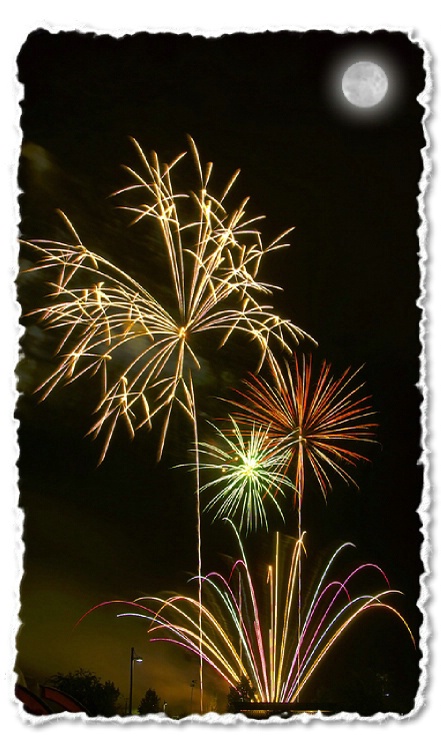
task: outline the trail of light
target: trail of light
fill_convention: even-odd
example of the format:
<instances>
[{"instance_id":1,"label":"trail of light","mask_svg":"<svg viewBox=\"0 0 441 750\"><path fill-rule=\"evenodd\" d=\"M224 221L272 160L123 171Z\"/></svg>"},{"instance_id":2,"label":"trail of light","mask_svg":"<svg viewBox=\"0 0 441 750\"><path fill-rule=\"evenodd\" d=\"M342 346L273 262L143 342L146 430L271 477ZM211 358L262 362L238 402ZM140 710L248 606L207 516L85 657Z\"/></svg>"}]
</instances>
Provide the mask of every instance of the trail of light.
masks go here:
<instances>
[{"instance_id":1,"label":"trail of light","mask_svg":"<svg viewBox=\"0 0 441 750\"><path fill-rule=\"evenodd\" d=\"M393 593L402 593L391 590L383 592L377 595L359 597L350 604L355 604L361 600L365 600L363 604L358 607L358 609L347 618L331 636L307 672L302 677L299 681L295 691L289 693L289 700L294 701L316 668L318 666L334 643L353 622L358 617L363 613L371 608L378 607L389 611L400 619L406 628L415 647L415 642L409 626L397 609L386 603L379 601L380 597ZM328 627L321 640L326 636L332 624L344 613L340 612ZM352 605L348 604L345 609Z\"/></svg>"},{"instance_id":2,"label":"trail of light","mask_svg":"<svg viewBox=\"0 0 441 750\"><path fill-rule=\"evenodd\" d=\"M317 379L313 383L312 359L294 357L292 364L285 363L284 369L273 359L269 359L272 372L272 382L260 376L251 376L245 383L244 392L237 394L239 399L229 402L235 407L234 418L245 434L264 424L269 448L280 452L286 476L291 477L295 489L294 498L298 516L298 538L302 538L302 506L304 498L306 466L310 466L324 496L332 488L329 469L349 483L355 483L351 474L342 464L352 467L359 460L365 460L361 453L351 448L353 442L373 442L373 431L372 412L367 398L359 395L360 385L354 385L354 379L360 370L351 373L348 368L338 379L333 376L327 363L323 363ZM297 670L300 673L302 639L300 614L302 610L302 560L299 556L297 571L298 622Z\"/></svg>"},{"instance_id":3,"label":"trail of light","mask_svg":"<svg viewBox=\"0 0 441 750\"><path fill-rule=\"evenodd\" d=\"M303 543L303 534L297 542L291 560L287 585L285 593L285 605L283 619L283 629L281 637L281 647L279 660L277 684L282 694L283 692L283 685L287 682L282 680L284 667L286 663L286 651L289 639L290 615L293 605L293 598L295 594L295 589L296 581L300 582L300 577L299 572L300 566L301 552L304 548ZM298 640L300 640L300 629L298 626ZM300 607L298 613L298 621L300 621ZM300 596L297 601L300 603Z\"/></svg>"},{"instance_id":4,"label":"trail of light","mask_svg":"<svg viewBox=\"0 0 441 750\"><path fill-rule=\"evenodd\" d=\"M172 187L171 172L186 154L181 154L169 165L161 166L157 155L147 158L138 142L132 139L146 176L131 168L126 169L134 182L114 195L147 192L147 202L121 206L135 216L135 222L147 220L157 224L160 229L176 304L168 309L142 285L112 262L86 247L66 214L60 213L75 241L71 244L46 240L27 240L22 243L36 252L38 260L33 270L58 271L57 281L53 286L52 302L35 311L49 327L65 328L60 344L61 364L45 384L43 398L56 386L97 368L104 372L103 381L108 384L101 405L101 415L90 431L95 437L108 424L110 431L103 453L107 450L116 422L121 418L135 430L150 423L151 417L162 411L165 415L159 450L161 456L171 413L170 403L180 405L188 414L193 411L189 381L192 363L199 364L191 342L197 334L223 332L222 346L235 331L247 334L257 343L260 354L259 366L265 358L273 359L271 345L280 345L290 352L307 334L289 321L280 319L269 305L261 306L255 294L271 294L270 286L256 279L261 260L266 254L286 246L282 240L290 229L264 248L259 231L254 225L261 217L247 218L245 209L248 199L240 203L238 208L228 211L223 203L237 177L235 173L218 200L207 188L213 165L203 171L195 142L189 139L200 182L197 190L178 193ZM127 392L132 411L108 409L107 399L112 400L112 390L122 377L127 378ZM79 270L94 282L79 287L73 283ZM189 205L195 212L194 220L183 222L180 218L181 204L187 215ZM135 357L127 346L136 341L139 347ZM169 366L175 370L172 376L160 377ZM137 414L138 404L142 406L139 420ZM151 403L151 389L156 403Z\"/></svg>"},{"instance_id":5,"label":"trail of light","mask_svg":"<svg viewBox=\"0 0 441 750\"><path fill-rule=\"evenodd\" d=\"M250 376L245 382L244 392L238 392L238 399L230 402L235 408L234 419L243 430L258 425L269 425L268 437L283 452L287 474L294 467L294 482L297 492L294 499L301 505L304 496L305 466L309 463L324 496L332 486L328 469L333 471L347 482L355 484L353 477L343 464L352 466L359 460L367 460L360 452L350 447L353 442L373 443L376 424L372 421L373 412L370 406L368 397L358 394L364 384L354 385L354 381L360 370L351 373L349 368L339 377L332 376L330 365L323 363L315 385L312 379L312 359L294 357L292 367L287 364L284 371L276 362L271 360L273 383L259 376Z\"/></svg>"},{"instance_id":6,"label":"trail of light","mask_svg":"<svg viewBox=\"0 0 441 750\"><path fill-rule=\"evenodd\" d=\"M149 621L149 636L151 640L168 642L203 658L206 665L222 677L229 686L236 687L243 676L247 679L257 702L295 702L313 673L349 627L364 613L376 608L394 615L405 627L415 645L411 630L400 612L384 599L400 593L390 588L351 597L351 584L370 571L375 575L379 574L387 583L387 578L380 567L370 562L358 565L341 579L328 580L339 556L354 545L347 543L341 545L329 559L301 615L301 631L298 639L297 621L298 617L296 590L298 583L298 564L304 540L290 540L291 551L284 560L278 536L275 543L273 563L268 567L266 581L252 575L239 534L231 521L227 519L239 546L240 556L233 564L227 577L215 571L203 576L204 600L201 608L199 601L187 596L145 597L132 603L136 612L124 612L117 616L139 616ZM201 616L201 629L199 625L199 612Z\"/></svg>"},{"instance_id":7,"label":"trail of light","mask_svg":"<svg viewBox=\"0 0 441 750\"><path fill-rule=\"evenodd\" d=\"M359 566L351 572L343 582L337 581L330 582L322 590L324 575L317 587L313 600L304 621L304 625L298 643L295 656L288 680L292 677L295 662L297 661L297 683L299 682L301 673L336 621L342 617L348 607L352 607L359 599L351 600L347 586L350 580L361 571L371 568L377 571L384 577L388 585L388 580L381 568L373 564L367 563ZM308 629L321 602L332 588L337 588L336 592L330 600L313 633L309 636ZM322 628L328 617L341 592L346 594L348 602L327 625L323 630ZM353 545L343 544L334 554L326 567L326 574L329 572L331 565L344 548ZM300 661L300 651L303 642L308 643ZM400 593L398 592L386 591L385 593ZM310 651L312 656L307 658Z\"/></svg>"},{"instance_id":8,"label":"trail of light","mask_svg":"<svg viewBox=\"0 0 441 750\"><path fill-rule=\"evenodd\" d=\"M47 304L35 312L46 326L64 331L57 352L62 361L41 388L45 399L58 384L70 383L86 373L93 374L101 370L104 393L96 411L97 417L89 432L94 438L105 432L100 462L104 459L118 422L123 420L132 438L140 427L149 426L160 411L163 417L158 450L158 460L162 455L173 409L177 405L191 420L197 437L197 415L191 371L200 364L193 347L194 338L203 333L217 333L222 347L234 333L241 332L257 344L260 367L265 359L273 360L272 346L280 346L289 352L308 334L288 320L281 320L270 305L260 306L257 296L271 294L270 286L256 279L262 257L284 245L285 232L264 248L256 224L261 217L248 218L245 211L248 199L243 200L236 209L228 211L223 203L237 177L237 172L230 179L219 200L207 190L213 164L203 170L196 145L190 138L190 145L199 178L196 189L178 193L173 188L171 172L186 154L179 154L171 164L161 165L156 152L148 159L137 140L131 139L143 167L139 171L126 167L133 183L114 195L132 195L136 204L120 206L134 217L134 223L149 221L159 230L165 261L170 273L172 301L165 295L164 304L133 278L111 261L86 248L68 217L60 213L74 242L63 243L46 240L25 240L22 244L38 255L33 271L57 273L56 282L50 281L52 293ZM201 555L199 488L196 494L199 574ZM74 280L83 278L88 282L85 286L76 286Z\"/></svg>"},{"instance_id":9,"label":"trail of light","mask_svg":"<svg viewBox=\"0 0 441 750\"><path fill-rule=\"evenodd\" d=\"M201 492L216 491L204 509L208 512L215 509L214 518L224 518L239 519L239 529L246 528L247 532L262 525L267 526L265 503L272 503L283 519L283 514L277 498L278 494L284 496L286 486L293 489L292 482L285 475L283 457L267 442L267 431L261 429L251 430L245 438L232 417L229 431L223 431L211 424L218 438L218 443L201 443L198 448L201 457L199 468L201 472L209 472L215 477L201 485Z\"/></svg>"}]
</instances>

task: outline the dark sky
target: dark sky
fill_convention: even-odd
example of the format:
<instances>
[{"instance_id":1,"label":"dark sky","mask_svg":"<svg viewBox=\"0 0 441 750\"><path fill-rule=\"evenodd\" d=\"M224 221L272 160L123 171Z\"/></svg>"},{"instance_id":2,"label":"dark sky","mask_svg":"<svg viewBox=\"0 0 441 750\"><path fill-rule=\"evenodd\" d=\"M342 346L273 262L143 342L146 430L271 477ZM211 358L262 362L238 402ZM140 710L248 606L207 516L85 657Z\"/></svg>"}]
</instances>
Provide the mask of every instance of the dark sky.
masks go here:
<instances>
[{"instance_id":1,"label":"dark sky","mask_svg":"<svg viewBox=\"0 0 441 750\"><path fill-rule=\"evenodd\" d=\"M266 32L209 38L167 34L139 34L118 39L90 34L36 32L29 37L18 56L18 74L25 91L22 108L23 154L20 171L22 236L64 238L55 209L65 210L88 246L107 253L143 283L152 282L142 230L130 230L109 194L127 183L121 165L136 163L129 136L137 138L146 151L156 150L166 162L187 148L186 133L194 137L204 161L213 161L220 185L239 167L236 196L251 195L251 213L267 217L262 225L266 241L294 225L290 248L279 252L264 268L265 280L284 286L274 305L319 341L315 360L328 359L337 372L364 364L363 375L379 420L378 445L369 449L370 464L357 469L358 492L337 482L326 504L313 489L304 510L309 556L343 539L356 543L359 557L382 565L394 586L405 594L399 605L417 636L421 617L416 605L419 591L421 533L417 509L421 500L419 363L418 183L422 173L423 109L416 99L424 87L423 51L403 33ZM184 590L196 568L192 479L174 467L192 442L188 424L173 422L162 463L155 461L157 434L140 433L132 443L123 431L117 433L104 463L97 468L101 445L84 436L90 426L98 386L89 380L58 390L43 404L31 393L51 367L54 339L33 325L22 342L24 358L20 365L20 501L25 513L25 572L21 592L23 626L18 639L18 667L31 686L58 671L87 668L116 683L127 696L130 645L146 657L136 675L135 698L153 686L175 711L188 710L191 680L197 676L197 662L148 644L143 626L102 611L73 632L74 622L92 605L110 599L131 599L163 589ZM381 63L389 77L389 95L372 116L344 105L339 86L344 67L361 58ZM418 652L394 651L395 631L372 628L369 638L370 657L403 684L403 705L407 711L415 698ZM222 566L222 554L235 555L234 544L206 519L203 528L206 564ZM213 363L237 381L251 364L234 345ZM41 304L43 291L28 277L19 288L24 313ZM345 663L367 651L355 639L331 664L343 683ZM213 683L208 689L222 712L227 690ZM200 404L204 412L218 409L213 393ZM264 551L266 541L259 537L248 541ZM322 681L334 679L322 665Z\"/></svg>"}]
</instances>

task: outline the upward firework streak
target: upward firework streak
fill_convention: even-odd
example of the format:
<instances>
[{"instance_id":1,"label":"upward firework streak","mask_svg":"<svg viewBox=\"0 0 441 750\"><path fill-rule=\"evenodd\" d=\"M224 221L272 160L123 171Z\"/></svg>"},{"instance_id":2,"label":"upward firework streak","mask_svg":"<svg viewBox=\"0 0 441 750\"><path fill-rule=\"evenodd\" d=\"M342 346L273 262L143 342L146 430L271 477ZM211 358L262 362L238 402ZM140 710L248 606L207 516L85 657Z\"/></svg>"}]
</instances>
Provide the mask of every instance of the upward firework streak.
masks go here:
<instances>
[{"instance_id":1,"label":"upward firework streak","mask_svg":"<svg viewBox=\"0 0 441 750\"><path fill-rule=\"evenodd\" d=\"M263 246L256 222L263 217L246 218L246 198L236 209L227 212L224 203L237 177L236 171L218 199L208 191L212 163L203 170L194 141L190 140L198 176L198 190L178 194L173 187L170 173L185 154L180 154L171 165L161 165L155 152L148 160L137 142L133 140L142 164L142 173L127 168L134 182L120 193L142 191L142 201L136 206L122 206L134 215L134 222L152 220L159 231L171 280L173 304L165 305L134 279L113 263L85 246L67 217L63 215L73 237L71 244L38 240L23 242L40 256L35 269L55 269L59 276L52 284L51 302L36 312L49 327L60 330L61 364L41 387L44 398L59 384L69 383L86 374L103 374L103 396L96 410L97 418L90 431L94 437L105 431L101 461L105 455L117 423L123 420L133 438L135 430L147 425L161 411L163 418L158 457L162 455L173 406L178 404L192 421L196 446L198 441L196 409L192 371L202 366L193 345L199 335L218 333L220 346L224 345L232 334L241 333L256 341L260 352L259 368L264 360L275 361L271 346L278 345L288 352L306 335L300 328L276 315L271 305L261 304L257 298L271 294L271 288L257 279L262 259L268 254L287 245L282 241L290 229L267 246ZM199 476L197 472L197 514L198 566L201 571L201 541L199 495Z\"/></svg>"},{"instance_id":2,"label":"upward firework streak","mask_svg":"<svg viewBox=\"0 0 441 750\"><path fill-rule=\"evenodd\" d=\"M135 215L135 222L151 219L159 229L174 291L174 303L166 307L146 289L110 261L85 247L70 221L63 215L74 237L71 244L37 240L23 242L38 252L39 260L34 269L58 269L58 280L51 284L53 302L36 311L49 327L59 329L61 364L41 387L44 397L59 383L68 383L87 373L102 373L104 386L102 399L97 408L98 418L90 430L94 436L107 429L102 458L106 452L117 421L124 420L132 437L136 428L148 425L158 412L165 412L158 456L162 453L173 404L179 404L191 419L196 419L191 371L202 366L192 343L201 334L219 333L222 347L233 333L240 332L257 342L260 353L259 368L265 358L274 361L271 346L278 344L288 352L307 334L289 321L280 319L270 305L261 305L256 297L272 293L270 287L256 279L263 257L287 245L281 241L290 229L266 247L262 245L260 233L253 225L262 217L246 218L245 201L228 214L224 202L238 174L233 176L219 199L207 192L212 164L203 172L195 146L191 141L200 182L198 192L175 193L171 180L171 171L185 154L180 155L171 165L161 166L155 153L150 162L134 141L147 176L128 169L135 182L122 192L143 189L149 201L137 207L123 206ZM75 284L81 272L86 272L91 284ZM192 209L195 219L184 222L180 217L181 210L187 217Z\"/></svg>"},{"instance_id":3,"label":"upward firework streak","mask_svg":"<svg viewBox=\"0 0 441 750\"><path fill-rule=\"evenodd\" d=\"M371 563L361 564L341 579L335 578L333 571L337 562L351 544L342 544L327 563L316 586L302 610L300 631L297 637L297 604L298 568L304 540L290 540L291 549L285 556L280 538L276 535L273 563L267 566L267 578L253 579L239 536L236 532L240 553L227 578L214 571L202 578L205 593L202 611L202 653L204 661L232 687L236 687L243 676L251 684L255 702L294 702L326 655L346 631L362 614L376 608L394 614L404 625L413 641L411 631L399 611L386 600L391 596L400 593L389 588L388 580L381 568ZM122 617L135 616L149 621L150 640L169 642L200 656L198 619L199 601L186 596L173 595L166 599L158 597L143 597L133 602L105 602L86 613L82 619L98 608L114 604L130 606L130 610L117 615ZM359 588L359 579L370 580L369 571L380 578L381 584L373 593L351 595L351 587Z\"/></svg>"},{"instance_id":4,"label":"upward firework streak","mask_svg":"<svg viewBox=\"0 0 441 750\"><path fill-rule=\"evenodd\" d=\"M312 361L303 357L301 365L296 356L292 367L286 364L285 373L276 362L272 362L273 384L257 375L247 381L242 400L234 405L238 410L234 417L242 428L255 429L255 425L266 425L268 439L283 461L285 474L291 477L295 491L294 498L298 514L298 538L302 539L302 506L305 488L305 468L309 464L324 496L331 487L330 470L346 481L355 483L351 475L344 465L351 467L364 457L351 446L358 442L373 442L373 429L376 425L371 421L373 416L368 397L359 395L362 386L354 383L358 371L351 373L348 368L338 379L332 375L330 365L323 363L316 384L312 378ZM302 606L302 565L300 557L297 570L298 582L298 670L300 666L301 629L300 614Z\"/></svg>"}]
</instances>

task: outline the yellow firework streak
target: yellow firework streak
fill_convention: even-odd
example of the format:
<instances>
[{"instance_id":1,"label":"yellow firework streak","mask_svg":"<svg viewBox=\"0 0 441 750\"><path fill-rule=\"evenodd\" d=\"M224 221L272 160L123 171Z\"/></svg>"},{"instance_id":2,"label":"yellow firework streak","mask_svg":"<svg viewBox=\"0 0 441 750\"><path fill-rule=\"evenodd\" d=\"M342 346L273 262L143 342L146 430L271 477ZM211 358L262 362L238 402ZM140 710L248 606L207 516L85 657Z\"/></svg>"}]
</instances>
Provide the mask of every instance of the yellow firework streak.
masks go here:
<instances>
[{"instance_id":1,"label":"yellow firework streak","mask_svg":"<svg viewBox=\"0 0 441 750\"><path fill-rule=\"evenodd\" d=\"M116 195L133 191L140 205L121 207L134 214L134 222L150 220L159 228L166 265L170 274L173 299L165 304L110 260L88 249L67 217L63 214L73 238L72 244L39 240L23 242L39 253L35 269L55 269L57 273L47 305L35 311L49 327L60 330L59 354L62 362L41 387L44 397L59 383L71 382L82 375L101 372L104 386L96 420L90 432L95 436L105 429L106 435L101 459L105 455L117 421L124 420L132 436L137 428L149 424L159 411L164 414L159 449L161 457L173 405L178 403L193 420L195 412L191 381L191 371L202 366L192 343L201 334L217 335L218 343L223 346L231 335L240 332L256 343L260 356L258 370L264 360L274 361L272 348L279 346L288 353L308 334L291 322L279 318L270 304L261 304L260 298L269 296L273 288L257 279L262 259L271 252L286 246L283 240L290 229L264 248L256 222L263 217L248 218L246 212L247 198L235 209L227 212L224 202L238 174L233 176L218 199L208 191L212 163L203 170L194 141L190 140L199 183L197 190L178 194L172 186L171 171L186 154L181 154L169 165L161 165L155 152L149 160L137 142L133 141L141 161L142 170L127 169L134 182Z\"/></svg>"},{"instance_id":2,"label":"yellow firework streak","mask_svg":"<svg viewBox=\"0 0 441 750\"><path fill-rule=\"evenodd\" d=\"M149 640L169 642L200 657L212 669L231 687L236 687L244 677L251 686L255 702L295 702L314 672L347 630L365 613L373 609L379 609L394 616L406 628L414 647L415 643L409 627L400 612L387 600L402 593L390 588L387 577L380 567L371 563L360 564L340 579L335 577L334 569L341 556L354 545L347 543L340 545L326 564L316 585L305 602L300 615L301 627L298 633L298 569L305 540L284 538L276 533L273 562L267 567L267 576L253 576L238 534L233 524L228 521L235 531L241 556L236 560L227 576L213 571L202 577L204 600L201 612L202 634L201 643L198 620L200 603L197 599L177 594L167 597L143 597L132 602L104 602L86 613L80 621L98 608L115 604L126 609L118 617L138 617L149 622ZM374 586L373 593L359 594L360 582L363 578ZM358 591L355 595L350 594L353 587ZM381 586L374 582L377 576Z\"/></svg>"}]
</instances>

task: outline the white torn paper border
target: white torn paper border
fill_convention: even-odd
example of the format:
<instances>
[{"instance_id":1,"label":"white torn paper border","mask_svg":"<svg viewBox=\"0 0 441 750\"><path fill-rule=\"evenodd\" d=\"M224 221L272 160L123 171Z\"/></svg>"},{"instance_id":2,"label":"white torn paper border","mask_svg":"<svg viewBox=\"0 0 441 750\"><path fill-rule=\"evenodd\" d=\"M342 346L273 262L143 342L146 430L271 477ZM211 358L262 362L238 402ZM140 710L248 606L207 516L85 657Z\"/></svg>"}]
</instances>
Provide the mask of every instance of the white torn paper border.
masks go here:
<instances>
[{"instance_id":1,"label":"white torn paper border","mask_svg":"<svg viewBox=\"0 0 441 750\"><path fill-rule=\"evenodd\" d=\"M420 246L421 292L419 304L424 306L424 288L426 253L426 234L427 230L424 212L424 199L428 184L430 171L429 165L427 129L424 124L425 135L427 144L424 154L424 172L420 185L419 208L422 223L419 230ZM427 74L425 91L420 97L420 101L426 108L426 120L428 115L428 107L431 89L431 82L429 54L423 43L419 40L412 40L424 49L426 74ZM422 517L425 522L425 527L427 531L428 507L429 503L428 492L427 447L425 443L426 435L424 428L423 437L423 449L425 454L423 457L426 468L426 488L420 511ZM419 710L424 699L424 690L426 675L424 667L416 704L415 711ZM185 721L216 721L225 722L232 720L224 716L220 717L209 714L201 720L194 716ZM426 568L426 576L428 571L428 540L426 535L422 553ZM421 373L420 386L424 391L425 371L425 358L423 354L421 365ZM420 599L420 605L424 611L426 596L425 585L422 581L422 591ZM428 625L426 620L424 626L423 639L427 639ZM421 324L421 341L424 341L424 319ZM372 718L371 720L381 720L387 717L383 714ZM354 719L356 716L351 715L346 719ZM425 412L423 408L423 423L425 418ZM306 717L302 715L301 720L306 721ZM280 721L275 718L270 721ZM424 657L427 659L427 652Z\"/></svg>"}]
</instances>

